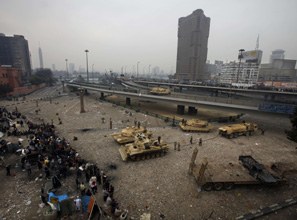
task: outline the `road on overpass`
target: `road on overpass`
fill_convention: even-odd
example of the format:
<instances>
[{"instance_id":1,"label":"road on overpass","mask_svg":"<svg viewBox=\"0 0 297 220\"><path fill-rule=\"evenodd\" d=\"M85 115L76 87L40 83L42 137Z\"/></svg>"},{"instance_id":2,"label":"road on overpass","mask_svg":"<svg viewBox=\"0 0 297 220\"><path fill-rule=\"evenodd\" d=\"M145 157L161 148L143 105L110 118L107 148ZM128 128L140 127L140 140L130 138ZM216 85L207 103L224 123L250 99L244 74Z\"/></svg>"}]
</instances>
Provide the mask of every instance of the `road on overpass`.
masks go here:
<instances>
[{"instance_id":1,"label":"road on overpass","mask_svg":"<svg viewBox=\"0 0 297 220\"><path fill-rule=\"evenodd\" d=\"M116 90L97 87L97 86L81 84L77 83L67 83L67 86L72 87L95 91L103 93L113 94L123 96L127 98L139 99L145 101L160 102L174 104L182 106L189 106L197 108L204 108L235 112L242 113L247 113L251 111L258 111L258 107L256 106L247 106L229 103L224 103L208 101L188 99L184 98L180 98L168 96L160 96L138 93L128 92Z\"/></svg>"}]
</instances>

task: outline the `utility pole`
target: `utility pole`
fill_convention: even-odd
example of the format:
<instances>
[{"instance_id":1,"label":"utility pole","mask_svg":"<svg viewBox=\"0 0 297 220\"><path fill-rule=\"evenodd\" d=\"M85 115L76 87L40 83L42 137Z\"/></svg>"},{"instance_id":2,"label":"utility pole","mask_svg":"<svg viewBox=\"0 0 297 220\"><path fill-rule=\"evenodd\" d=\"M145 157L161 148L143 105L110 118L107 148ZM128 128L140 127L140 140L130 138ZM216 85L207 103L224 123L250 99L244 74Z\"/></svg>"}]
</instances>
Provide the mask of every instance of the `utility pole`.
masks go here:
<instances>
[{"instance_id":1,"label":"utility pole","mask_svg":"<svg viewBox=\"0 0 297 220\"><path fill-rule=\"evenodd\" d=\"M237 78L236 82L238 83L239 79L239 74L240 70L241 60L243 57L242 53L246 50L242 49L241 49L239 50L240 54L238 55L239 61L238 71L237 74Z\"/></svg>"}]
</instances>

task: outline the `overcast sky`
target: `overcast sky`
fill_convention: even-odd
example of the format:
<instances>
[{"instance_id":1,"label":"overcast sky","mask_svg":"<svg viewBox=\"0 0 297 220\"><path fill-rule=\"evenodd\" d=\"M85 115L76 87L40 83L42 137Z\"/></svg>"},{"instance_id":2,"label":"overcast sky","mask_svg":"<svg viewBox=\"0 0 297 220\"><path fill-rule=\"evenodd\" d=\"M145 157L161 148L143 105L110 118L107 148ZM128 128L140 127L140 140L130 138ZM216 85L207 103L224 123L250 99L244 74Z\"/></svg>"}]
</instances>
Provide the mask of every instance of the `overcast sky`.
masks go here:
<instances>
[{"instance_id":1,"label":"overcast sky","mask_svg":"<svg viewBox=\"0 0 297 220\"><path fill-rule=\"evenodd\" d=\"M148 71L148 65L158 66L166 72L175 72L176 66L178 18L190 15L195 9L202 9L207 17L211 17L210 28L210 34L208 44L208 58L213 64L214 60L230 61L237 60L238 49L251 50L255 49L258 34L260 34L260 48L263 52L262 64L268 62L272 49L282 49L286 51L285 55L287 59L297 59L297 29L296 25L297 17L297 0L173 0L41 0L0 0L0 32L8 36L15 34L23 35L29 41L29 47L32 57L33 68L39 67L38 48L40 43L43 53L44 66L50 68L54 63L57 69L66 70L65 58L71 63L75 63L75 68L86 67L86 56L84 50L89 49L89 66L90 72L93 64L96 71L112 70L119 72L123 65L127 72L131 72L134 65L139 61L139 72Z\"/></svg>"}]
</instances>

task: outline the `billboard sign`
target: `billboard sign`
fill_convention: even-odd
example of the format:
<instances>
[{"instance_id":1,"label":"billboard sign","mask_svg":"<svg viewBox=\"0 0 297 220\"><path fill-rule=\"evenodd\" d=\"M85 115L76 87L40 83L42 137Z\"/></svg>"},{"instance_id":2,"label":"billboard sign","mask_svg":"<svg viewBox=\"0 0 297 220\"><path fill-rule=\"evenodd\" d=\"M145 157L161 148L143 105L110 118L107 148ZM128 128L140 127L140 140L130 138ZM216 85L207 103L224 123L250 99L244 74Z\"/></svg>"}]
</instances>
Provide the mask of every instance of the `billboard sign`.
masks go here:
<instances>
[{"instance_id":1,"label":"billboard sign","mask_svg":"<svg viewBox=\"0 0 297 220\"><path fill-rule=\"evenodd\" d=\"M242 60L244 60L248 62L255 62L260 63L261 61L262 55L262 51L260 50L254 50L250 51L243 51L242 54ZM239 55L241 55L240 52Z\"/></svg>"}]
</instances>

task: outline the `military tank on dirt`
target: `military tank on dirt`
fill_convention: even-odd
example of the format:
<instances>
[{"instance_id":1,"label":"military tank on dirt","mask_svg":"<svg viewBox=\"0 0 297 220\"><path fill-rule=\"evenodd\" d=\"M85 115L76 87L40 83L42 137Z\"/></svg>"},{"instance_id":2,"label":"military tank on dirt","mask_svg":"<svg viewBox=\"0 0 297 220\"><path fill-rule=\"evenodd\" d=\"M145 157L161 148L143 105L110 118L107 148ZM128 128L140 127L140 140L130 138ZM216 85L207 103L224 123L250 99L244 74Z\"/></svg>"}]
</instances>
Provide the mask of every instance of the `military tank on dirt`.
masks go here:
<instances>
[{"instance_id":1,"label":"military tank on dirt","mask_svg":"<svg viewBox=\"0 0 297 220\"><path fill-rule=\"evenodd\" d=\"M184 120L183 118L183 121L179 123L180 126L183 131L190 132L208 132L212 130L213 128L214 127L207 122L208 121L203 121L198 119Z\"/></svg>"},{"instance_id":2,"label":"military tank on dirt","mask_svg":"<svg viewBox=\"0 0 297 220\"><path fill-rule=\"evenodd\" d=\"M171 94L171 90L170 89L166 89L159 87L154 87L150 92L151 94L156 95L167 95Z\"/></svg>"},{"instance_id":3,"label":"military tank on dirt","mask_svg":"<svg viewBox=\"0 0 297 220\"><path fill-rule=\"evenodd\" d=\"M134 141L134 136L139 133L142 133L149 137L152 135L152 132L146 129L145 127L141 126L132 126L124 128L121 132L112 134L109 136L113 136L114 138L119 144L123 144L130 143Z\"/></svg>"},{"instance_id":4,"label":"military tank on dirt","mask_svg":"<svg viewBox=\"0 0 297 220\"><path fill-rule=\"evenodd\" d=\"M258 129L258 125L254 123L248 122L245 123L235 124L224 126L219 128L219 134L223 136L227 137L230 139L234 137L235 138L241 135L248 135L246 134L253 135Z\"/></svg>"},{"instance_id":5,"label":"military tank on dirt","mask_svg":"<svg viewBox=\"0 0 297 220\"><path fill-rule=\"evenodd\" d=\"M165 141L147 137L143 134L136 134L134 143L123 145L120 147L119 151L123 160L123 161L127 161L129 159L136 161L148 159L158 157L164 156L166 152L168 152L169 148Z\"/></svg>"}]
</instances>

